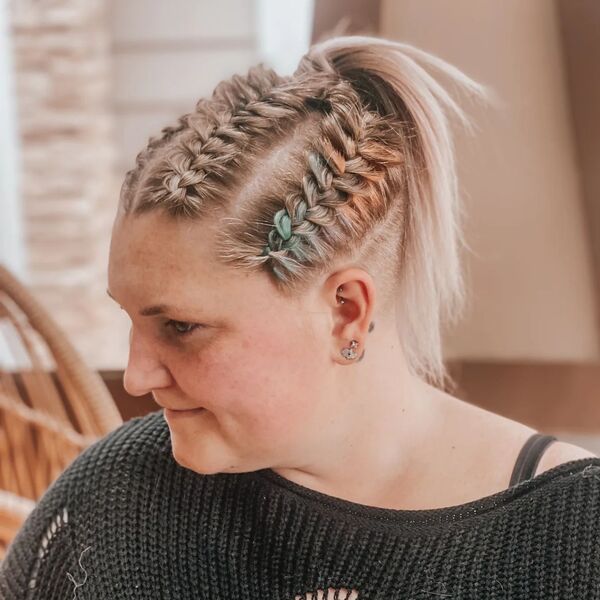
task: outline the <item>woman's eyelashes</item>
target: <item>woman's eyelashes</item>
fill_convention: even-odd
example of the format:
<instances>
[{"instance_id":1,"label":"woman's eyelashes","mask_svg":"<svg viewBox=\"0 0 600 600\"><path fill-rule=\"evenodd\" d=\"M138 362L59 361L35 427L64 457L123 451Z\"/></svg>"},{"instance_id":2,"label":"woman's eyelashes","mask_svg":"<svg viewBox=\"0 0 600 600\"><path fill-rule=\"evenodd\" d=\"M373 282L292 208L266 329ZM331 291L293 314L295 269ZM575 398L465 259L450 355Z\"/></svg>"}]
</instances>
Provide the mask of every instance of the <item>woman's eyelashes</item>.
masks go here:
<instances>
[{"instance_id":1,"label":"woman's eyelashes","mask_svg":"<svg viewBox=\"0 0 600 600\"><path fill-rule=\"evenodd\" d=\"M168 320L164 325L169 329L171 333L177 337L182 337L186 336L190 334L195 330L203 326L199 324L186 322L174 320Z\"/></svg>"}]
</instances>

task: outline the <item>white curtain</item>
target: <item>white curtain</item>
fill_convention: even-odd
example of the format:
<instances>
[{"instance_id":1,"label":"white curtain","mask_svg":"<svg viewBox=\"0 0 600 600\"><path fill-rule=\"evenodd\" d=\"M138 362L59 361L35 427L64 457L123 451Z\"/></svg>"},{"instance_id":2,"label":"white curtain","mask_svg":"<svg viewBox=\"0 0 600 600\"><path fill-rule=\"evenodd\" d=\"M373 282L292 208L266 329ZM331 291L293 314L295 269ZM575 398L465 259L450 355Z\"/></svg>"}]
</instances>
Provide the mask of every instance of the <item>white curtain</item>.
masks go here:
<instances>
[{"instance_id":1,"label":"white curtain","mask_svg":"<svg viewBox=\"0 0 600 600\"><path fill-rule=\"evenodd\" d=\"M17 128L17 114L15 106L16 93L9 19L9 9L7 0L0 0L0 263L6 266L21 279L26 280L25 265L25 255L22 231L22 213L18 186L20 168Z\"/></svg>"},{"instance_id":2,"label":"white curtain","mask_svg":"<svg viewBox=\"0 0 600 600\"><path fill-rule=\"evenodd\" d=\"M295 69L301 57L308 49L311 40L314 9L314 0L257 0L257 29L259 58L281 75L291 75Z\"/></svg>"}]
</instances>

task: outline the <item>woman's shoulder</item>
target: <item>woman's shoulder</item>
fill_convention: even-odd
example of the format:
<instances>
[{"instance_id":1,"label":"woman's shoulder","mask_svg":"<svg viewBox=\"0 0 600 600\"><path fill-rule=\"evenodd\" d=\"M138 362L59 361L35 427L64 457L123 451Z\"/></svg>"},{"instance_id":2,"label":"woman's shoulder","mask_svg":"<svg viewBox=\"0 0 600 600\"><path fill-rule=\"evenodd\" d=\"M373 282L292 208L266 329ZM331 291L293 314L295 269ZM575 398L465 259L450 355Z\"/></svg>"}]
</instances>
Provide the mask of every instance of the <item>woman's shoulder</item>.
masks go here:
<instances>
[{"instance_id":1,"label":"woman's shoulder","mask_svg":"<svg viewBox=\"0 0 600 600\"><path fill-rule=\"evenodd\" d=\"M535 475L538 475L553 468L565 463L586 458L596 458L600 459L598 455L585 448L579 446L562 440L559 438L548 446L542 455L538 464Z\"/></svg>"},{"instance_id":2,"label":"woman's shoulder","mask_svg":"<svg viewBox=\"0 0 600 600\"><path fill-rule=\"evenodd\" d=\"M139 450L146 450L150 451L162 446L169 436L168 426L164 418L162 409L145 414L142 416L136 416L124 422L91 445L84 452L88 453L101 448L120 448L124 446L128 446L133 443L137 446Z\"/></svg>"},{"instance_id":3,"label":"woman's shoulder","mask_svg":"<svg viewBox=\"0 0 600 600\"><path fill-rule=\"evenodd\" d=\"M444 482L442 487L450 497L444 498L440 502L456 503L475 498L486 496L506 489L509 485L520 454L533 434L543 433L528 425L446 394L440 394L439 406L444 418L438 435L434 436L431 444L422 450L430 467L435 492L440 493L438 481L446 482L450 480L462 482L461 486L450 486ZM560 435L555 435L557 439L543 449L534 475L540 475L564 464L583 459L599 458L589 450L560 439ZM434 492L428 488L426 493L431 496Z\"/></svg>"},{"instance_id":4,"label":"woman's shoulder","mask_svg":"<svg viewBox=\"0 0 600 600\"><path fill-rule=\"evenodd\" d=\"M81 463L100 463L105 464L111 460L124 461L136 460L138 456L150 453L160 453L164 451L170 439L168 427L162 415L162 410L129 419L93 443L82 451L66 469L71 469Z\"/></svg>"},{"instance_id":5,"label":"woman's shoulder","mask_svg":"<svg viewBox=\"0 0 600 600\"><path fill-rule=\"evenodd\" d=\"M105 460L109 457L113 456L121 458L132 458L150 453L161 453L170 448L170 436L168 426L163 416L162 409L141 416L137 416L126 421L95 442L83 451L75 460L83 461L88 460Z\"/></svg>"},{"instance_id":6,"label":"woman's shoulder","mask_svg":"<svg viewBox=\"0 0 600 600\"><path fill-rule=\"evenodd\" d=\"M81 502L105 495L116 487L130 484L134 478L139 481L155 477L156 472L174 467L175 463L172 456L169 430L161 410L128 420L83 450L65 469L49 487L37 504L41 503L45 496L69 498L71 501L76 498Z\"/></svg>"},{"instance_id":7,"label":"woman's shoulder","mask_svg":"<svg viewBox=\"0 0 600 600\"><path fill-rule=\"evenodd\" d=\"M170 449L170 439L168 427L160 411L129 420L89 446L76 457L45 491L13 540L4 559L0 564L0 598L23 598L23 590L31 590L34 583L39 592L34 598L60 597L46 594L51 588L54 594L60 588L66 598L72 584L65 576L60 584L54 580L63 563L68 563L70 568L76 569L81 552L86 548L90 539L101 546L114 537L120 536L123 522L130 522L151 497L158 480L169 475L176 467Z\"/></svg>"}]
</instances>

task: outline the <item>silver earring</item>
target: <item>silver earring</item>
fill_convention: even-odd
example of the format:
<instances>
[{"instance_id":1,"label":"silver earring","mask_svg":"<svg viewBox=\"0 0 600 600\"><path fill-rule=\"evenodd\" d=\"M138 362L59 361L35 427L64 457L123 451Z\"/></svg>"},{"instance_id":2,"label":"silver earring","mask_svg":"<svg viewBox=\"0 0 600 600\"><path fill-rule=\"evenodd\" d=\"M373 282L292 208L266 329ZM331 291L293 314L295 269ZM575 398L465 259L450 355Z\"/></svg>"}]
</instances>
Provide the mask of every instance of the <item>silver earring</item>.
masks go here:
<instances>
[{"instance_id":1,"label":"silver earring","mask_svg":"<svg viewBox=\"0 0 600 600\"><path fill-rule=\"evenodd\" d=\"M358 345L358 340L351 340L350 347L341 349L341 353L343 357L349 360L355 359L357 356L356 349ZM339 286L337 290L337 294L341 294L342 290L342 286ZM340 304L342 304L346 301L342 298L340 298L339 301Z\"/></svg>"},{"instance_id":2,"label":"silver earring","mask_svg":"<svg viewBox=\"0 0 600 600\"><path fill-rule=\"evenodd\" d=\"M349 360L355 359L357 356L356 349L358 345L358 341L356 340L352 340L349 348L344 348L340 351L343 357Z\"/></svg>"}]
</instances>

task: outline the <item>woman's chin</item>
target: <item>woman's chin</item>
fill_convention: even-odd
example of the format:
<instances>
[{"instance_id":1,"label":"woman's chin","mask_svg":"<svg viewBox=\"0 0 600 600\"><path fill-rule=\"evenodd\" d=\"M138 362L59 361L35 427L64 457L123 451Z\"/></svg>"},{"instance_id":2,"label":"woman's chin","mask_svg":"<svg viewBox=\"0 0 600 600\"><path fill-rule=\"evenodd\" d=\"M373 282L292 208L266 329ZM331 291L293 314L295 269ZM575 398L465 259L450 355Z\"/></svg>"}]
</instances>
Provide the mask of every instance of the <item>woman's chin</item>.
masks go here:
<instances>
[{"instance_id":1,"label":"woman's chin","mask_svg":"<svg viewBox=\"0 0 600 600\"><path fill-rule=\"evenodd\" d=\"M172 422L184 419L188 419L192 417L195 417L207 411L205 408L200 408L189 410L175 410L164 408L163 413L166 420Z\"/></svg>"}]
</instances>

